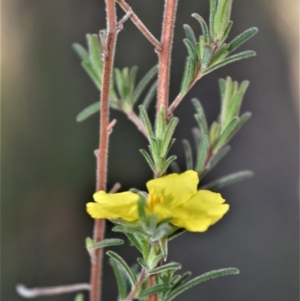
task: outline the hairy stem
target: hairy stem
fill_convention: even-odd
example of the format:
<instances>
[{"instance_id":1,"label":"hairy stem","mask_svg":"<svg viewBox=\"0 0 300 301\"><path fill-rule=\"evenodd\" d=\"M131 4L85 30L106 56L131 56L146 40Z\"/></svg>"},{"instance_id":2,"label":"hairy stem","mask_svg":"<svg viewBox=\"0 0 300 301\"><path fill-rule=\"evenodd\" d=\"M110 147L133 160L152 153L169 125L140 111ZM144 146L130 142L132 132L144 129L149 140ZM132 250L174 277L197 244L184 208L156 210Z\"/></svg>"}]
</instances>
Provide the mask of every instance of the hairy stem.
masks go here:
<instances>
[{"instance_id":1,"label":"hairy stem","mask_svg":"<svg viewBox=\"0 0 300 301\"><path fill-rule=\"evenodd\" d=\"M67 293L71 293L86 290L90 290L90 284L86 283L81 283L79 284L67 285L63 286L49 287L34 288L30 289L23 285L17 285L16 289L19 295L25 298L34 298L42 296L48 296L59 295Z\"/></svg>"},{"instance_id":2,"label":"hairy stem","mask_svg":"<svg viewBox=\"0 0 300 301\"><path fill-rule=\"evenodd\" d=\"M111 84L111 78L117 33L117 27L115 1L113 0L106 0L107 22L107 33L105 49L103 55L104 65L102 78L101 99L100 122L99 150L97 153L97 177L96 190L106 190L107 174L107 162L109 138L109 92ZM103 249L101 248L95 250L91 259L92 263L91 272L91 277L90 301L99 301L101 297L102 260L103 254ZM103 240L105 228L105 219L96 219L94 227L94 234L93 238L95 242Z\"/></svg>"},{"instance_id":3,"label":"hairy stem","mask_svg":"<svg viewBox=\"0 0 300 301\"><path fill-rule=\"evenodd\" d=\"M146 277L146 271L143 269L141 272L140 276L136 284L132 289L128 296L124 299L127 301L132 300L135 296L137 292L141 286L144 281Z\"/></svg>"},{"instance_id":4,"label":"hairy stem","mask_svg":"<svg viewBox=\"0 0 300 301\"><path fill-rule=\"evenodd\" d=\"M142 33L153 45L157 51L160 51L161 47L161 45L160 43L152 34L133 11L131 7L123 0L115 0L126 13L131 13L130 16L130 17L132 21Z\"/></svg>"},{"instance_id":5,"label":"hairy stem","mask_svg":"<svg viewBox=\"0 0 300 301\"><path fill-rule=\"evenodd\" d=\"M161 50L159 53L159 65L158 80L157 103L157 113L164 106L168 109L169 86L170 82L170 73L171 53L173 38L174 26L178 1L179 0L165 0L164 16L162 33L161 40Z\"/></svg>"}]
</instances>

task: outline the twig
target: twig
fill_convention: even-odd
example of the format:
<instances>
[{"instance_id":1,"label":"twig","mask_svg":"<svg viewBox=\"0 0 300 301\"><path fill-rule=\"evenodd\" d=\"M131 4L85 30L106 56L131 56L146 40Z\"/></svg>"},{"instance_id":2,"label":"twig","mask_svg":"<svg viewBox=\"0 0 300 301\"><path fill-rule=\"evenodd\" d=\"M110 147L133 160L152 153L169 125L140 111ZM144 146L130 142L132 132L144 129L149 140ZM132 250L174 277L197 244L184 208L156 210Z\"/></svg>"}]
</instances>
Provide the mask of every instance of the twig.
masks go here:
<instances>
[{"instance_id":1,"label":"twig","mask_svg":"<svg viewBox=\"0 0 300 301\"><path fill-rule=\"evenodd\" d=\"M115 3L115 0L106 0L107 24L107 31L105 52L103 56L104 63L102 79L101 98L100 123L99 151L97 155L97 177L96 190L106 190L107 172L107 162L108 152L109 134L107 130L109 123L109 92L111 84L111 75L112 73L115 48L117 33L117 27ZM95 251L92 261L90 287L91 285L90 294L90 301L99 301L101 298L101 289L102 267L103 248L100 248ZM94 233L93 237L94 241L100 241L104 239L105 219L96 219L94 227Z\"/></svg>"},{"instance_id":2,"label":"twig","mask_svg":"<svg viewBox=\"0 0 300 301\"><path fill-rule=\"evenodd\" d=\"M141 272L139 279L136 284L132 289L128 296L125 299L125 301L129 301L133 299L135 296L139 288L140 288L146 277L146 271L143 269Z\"/></svg>"},{"instance_id":3,"label":"twig","mask_svg":"<svg viewBox=\"0 0 300 301\"><path fill-rule=\"evenodd\" d=\"M131 13L130 17L132 21L142 33L153 45L158 52L161 50L161 45L160 43L152 34L141 21L138 17L133 11L131 7L123 0L115 0L126 13L130 12Z\"/></svg>"},{"instance_id":4,"label":"twig","mask_svg":"<svg viewBox=\"0 0 300 301\"><path fill-rule=\"evenodd\" d=\"M173 112L178 106L187 93L187 91L185 94L179 93L175 99L169 107L167 111L167 114L168 118L172 116ZM191 82L190 87L189 85L188 91L194 86L197 81L201 78L202 74L199 72L193 79Z\"/></svg>"},{"instance_id":5,"label":"twig","mask_svg":"<svg viewBox=\"0 0 300 301\"><path fill-rule=\"evenodd\" d=\"M157 102L157 113L164 106L168 109L169 86L170 82L170 70L171 54L173 35L175 19L178 0L165 0L163 27L161 39L161 50L159 53L159 66L158 79Z\"/></svg>"},{"instance_id":6,"label":"twig","mask_svg":"<svg viewBox=\"0 0 300 301\"><path fill-rule=\"evenodd\" d=\"M127 114L128 119L130 119L137 127L140 132L144 134L143 135L148 139L148 135L145 127L143 123L136 114L132 111L128 113Z\"/></svg>"},{"instance_id":7,"label":"twig","mask_svg":"<svg viewBox=\"0 0 300 301\"><path fill-rule=\"evenodd\" d=\"M82 284L77 284L61 286L52 287L34 288L30 289L25 286L21 284L17 285L16 288L17 291L20 296L26 298L34 298L42 296L58 295L66 293L70 293L80 291L86 290L90 290L90 284L86 283L80 283Z\"/></svg>"},{"instance_id":8,"label":"twig","mask_svg":"<svg viewBox=\"0 0 300 301\"><path fill-rule=\"evenodd\" d=\"M121 188L121 184L117 182L118 183L115 183L113 187L110 189L109 193L115 193Z\"/></svg>"}]
</instances>

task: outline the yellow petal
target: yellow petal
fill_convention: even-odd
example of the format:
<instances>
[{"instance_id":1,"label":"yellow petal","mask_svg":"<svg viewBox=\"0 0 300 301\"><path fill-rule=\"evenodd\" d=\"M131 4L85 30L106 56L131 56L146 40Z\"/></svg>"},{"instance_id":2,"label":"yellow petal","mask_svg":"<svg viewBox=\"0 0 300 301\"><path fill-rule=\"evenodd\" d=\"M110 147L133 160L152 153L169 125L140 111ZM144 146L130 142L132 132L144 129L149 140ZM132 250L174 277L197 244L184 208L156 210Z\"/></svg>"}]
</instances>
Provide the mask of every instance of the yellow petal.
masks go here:
<instances>
[{"instance_id":1,"label":"yellow petal","mask_svg":"<svg viewBox=\"0 0 300 301\"><path fill-rule=\"evenodd\" d=\"M119 218L123 219L127 221L133 221L138 219L138 214L137 205L139 197L135 194L131 192L125 192L112 194L108 194L103 191L98 191L93 196L96 203L87 203L87 212L94 218L118 219Z\"/></svg>"},{"instance_id":2,"label":"yellow petal","mask_svg":"<svg viewBox=\"0 0 300 301\"><path fill-rule=\"evenodd\" d=\"M154 191L155 194L162 194L163 198L163 204L170 208L176 204L176 206L184 203L185 202L197 193L197 186L199 182L198 174L194 171L190 170L180 174L172 174L156 179L148 181L147 184L148 191Z\"/></svg>"},{"instance_id":3,"label":"yellow petal","mask_svg":"<svg viewBox=\"0 0 300 301\"><path fill-rule=\"evenodd\" d=\"M200 190L197 194L181 206L172 209L172 215L174 218L171 223L179 227L187 229L188 231L197 232L204 232L212 225L219 221L229 209L229 205L224 203L225 201L219 193L214 193L210 191L206 190Z\"/></svg>"}]
</instances>

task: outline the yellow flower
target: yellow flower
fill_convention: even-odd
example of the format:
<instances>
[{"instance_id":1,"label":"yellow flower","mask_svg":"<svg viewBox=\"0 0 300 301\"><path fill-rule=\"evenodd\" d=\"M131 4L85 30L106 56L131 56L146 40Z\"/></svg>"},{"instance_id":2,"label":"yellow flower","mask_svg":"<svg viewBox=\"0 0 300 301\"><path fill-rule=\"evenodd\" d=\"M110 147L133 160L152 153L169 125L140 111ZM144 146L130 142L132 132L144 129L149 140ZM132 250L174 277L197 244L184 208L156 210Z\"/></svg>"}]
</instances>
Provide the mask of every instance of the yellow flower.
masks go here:
<instances>
[{"instance_id":1,"label":"yellow flower","mask_svg":"<svg viewBox=\"0 0 300 301\"><path fill-rule=\"evenodd\" d=\"M197 186L199 181L197 172L190 170L180 174L172 174L156 179L151 180L147 182L147 187L149 192L147 204L149 211L154 213L160 220L171 217L173 218L171 222L172 225L194 232L204 232L212 225L219 221L229 209L229 205L224 203L225 201L219 193L215 193L207 190L201 190L197 191ZM138 220L138 213L137 206L139 198L137 194L130 192L125 192L112 194L108 194L102 190L94 194L94 199L96 203L87 203L87 212L94 218L118 219L119 218L129 222Z\"/></svg>"}]
</instances>

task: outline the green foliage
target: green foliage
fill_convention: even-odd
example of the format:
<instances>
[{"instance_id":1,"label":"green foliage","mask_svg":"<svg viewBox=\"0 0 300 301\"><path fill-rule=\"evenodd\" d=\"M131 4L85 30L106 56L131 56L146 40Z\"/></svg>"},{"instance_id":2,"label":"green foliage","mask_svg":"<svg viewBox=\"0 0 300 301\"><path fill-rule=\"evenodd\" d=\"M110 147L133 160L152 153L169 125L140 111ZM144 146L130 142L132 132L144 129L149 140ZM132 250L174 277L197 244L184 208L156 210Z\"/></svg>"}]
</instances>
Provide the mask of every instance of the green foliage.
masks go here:
<instances>
[{"instance_id":1,"label":"green foliage","mask_svg":"<svg viewBox=\"0 0 300 301\"><path fill-rule=\"evenodd\" d=\"M118 246L124 244L124 241L121 239L105 239L99 242L94 242L90 237L86 238L86 247L89 249L95 249L107 247Z\"/></svg>"},{"instance_id":2,"label":"green foliage","mask_svg":"<svg viewBox=\"0 0 300 301\"><path fill-rule=\"evenodd\" d=\"M156 75L158 70L157 66L155 66L148 71L137 85L136 82L136 76L138 68L135 66L130 69L127 67L121 70L117 68L114 69L113 78L109 98L110 107L116 110L120 110L126 114L128 114L134 109L134 105L140 100L142 94ZM103 64L101 58L103 50L99 37L95 34L88 34L87 37L88 50L78 44L73 44L73 48L82 61L82 65L85 70L96 86L101 91L102 81ZM82 122L100 110L100 100L87 107L78 114L76 118L76 122ZM146 109L154 98L157 87L157 83L153 83L142 102Z\"/></svg>"},{"instance_id":3,"label":"green foliage","mask_svg":"<svg viewBox=\"0 0 300 301\"><path fill-rule=\"evenodd\" d=\"M185 31L186 39L184 39L184 43L187 48L188 54L186 61L180 93L184 96L195 82L205 75L230 63L256 55L254 51L246 51L230 56L229 55L258 32L258 29L253 27L247 30L235 38L230 42L226 42L231 30L233 23L230 19L232 6L232 0L210 0L210 9L209 26L201 16L195 13L191 15L200 23L202 34L197 40L191 27L186 24L183 26Z\"/></svg>"},{"instance_id":4,"label":"green foliage","mask_svg":"<svg viewBox=\"0 0 300 301\"><path fill-rule=\"evenodd\" d=\"M173 137L174 132L179 120L177 117L172 117L167 123L166 118L166 108L164 107L157 114L154 129L153 128L147 113L144 107L140 105L140 114L147 131L147 134L150 145L149 146L149 153L144 150L140 150L140 151L146 160L152 170L157 177L164 175L167 169L174 160L176 160L176 156L172 156L168 157L168 153L175 140Z\"/></svg>"},{"instance_id":5,"label":"green foliage","mask_svg":"<svg viewBox=\"0 0 300 301\"><path fill-rule=\"evenodd\" d=\"M80 293L76 295L74 299L74 301L84 301L84 295Z\"/></svg>"}]
</instances>

